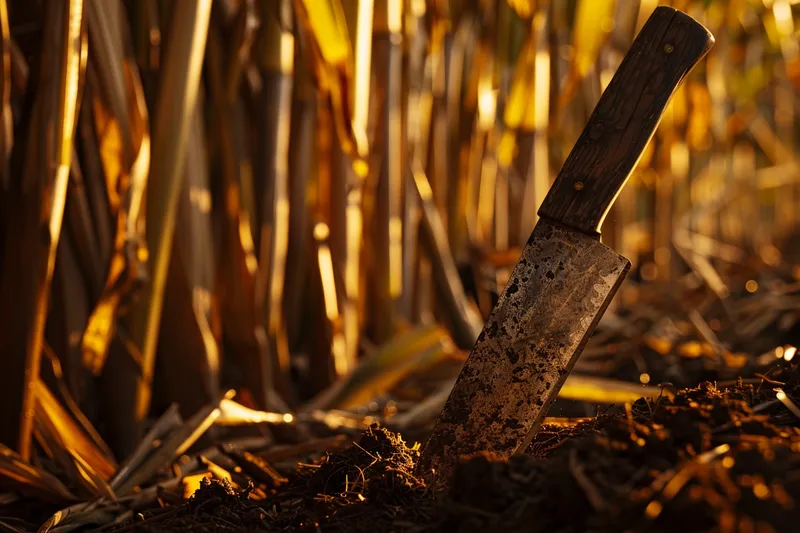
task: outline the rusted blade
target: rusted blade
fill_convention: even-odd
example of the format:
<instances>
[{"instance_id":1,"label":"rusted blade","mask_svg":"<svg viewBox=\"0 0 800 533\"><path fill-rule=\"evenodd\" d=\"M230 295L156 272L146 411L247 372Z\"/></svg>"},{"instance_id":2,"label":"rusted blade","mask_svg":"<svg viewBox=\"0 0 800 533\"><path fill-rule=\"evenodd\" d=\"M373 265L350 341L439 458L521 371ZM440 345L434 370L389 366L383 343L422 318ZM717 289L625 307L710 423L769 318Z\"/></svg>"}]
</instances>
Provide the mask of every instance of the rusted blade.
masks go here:
<instances>
[{"instance_id":1,"label":"rusted blade","mask_svg":"<svg viewBox=\"0 0 800 533\"><path fill-rule=\"evenodd\" d=\"M459 377L423 454L422 472L434 470L437 479L446 479L459 456L482 451L508 456L527 445L574 365L575 360L630 267L630 262L592 237L550 223L542 218L535 228L500 298ZM458 440L458 450L448 449Z\"/></svg>"}]
</instances>

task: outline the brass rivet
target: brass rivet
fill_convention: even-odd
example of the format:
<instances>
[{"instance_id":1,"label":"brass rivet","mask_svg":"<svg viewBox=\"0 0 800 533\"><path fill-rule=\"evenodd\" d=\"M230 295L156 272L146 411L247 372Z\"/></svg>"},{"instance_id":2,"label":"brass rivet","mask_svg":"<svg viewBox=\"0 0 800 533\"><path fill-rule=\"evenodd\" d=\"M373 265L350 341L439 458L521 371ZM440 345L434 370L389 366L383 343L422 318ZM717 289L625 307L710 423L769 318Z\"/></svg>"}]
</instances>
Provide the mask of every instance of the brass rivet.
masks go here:
<instances>
[{"instance_id":1,"label":"brass rivet","mask_svg":"<svg viewBox=\"0 0 800 533\"><path fill-rule=\"evenodd\" d=\"M674 46L671 44L666 44L664 48L664 51L669 54L673 52L674 50Z\"/></svg>"},{"instance_id":2,"label":"brass rivet","mask_svg":"<svg viewBox=\"0 0 800 533\"><path fill-rule=\"evenodd\" d=\"M579 191L583 190L584 186L584 183L582 182L576 182L574 185L574 189L578 191Z\"/></svg>"}]
</instances>

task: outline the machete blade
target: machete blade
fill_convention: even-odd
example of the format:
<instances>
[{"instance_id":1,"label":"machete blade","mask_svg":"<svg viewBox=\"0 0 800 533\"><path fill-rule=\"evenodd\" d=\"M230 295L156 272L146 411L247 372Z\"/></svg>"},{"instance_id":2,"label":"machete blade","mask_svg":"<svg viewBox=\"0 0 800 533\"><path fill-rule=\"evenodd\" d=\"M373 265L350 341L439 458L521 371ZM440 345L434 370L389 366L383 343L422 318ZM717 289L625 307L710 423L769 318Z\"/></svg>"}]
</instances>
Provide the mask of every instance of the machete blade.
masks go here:
<instances>
[{"instance_id":1,"label":"machete blade","mask_svg":"<svg viewBox=\"0 0 800 533\"><path fill-rule=\"evenodd\" d=\"M575 354L580 353L630 267L630 262L594 238L550 223L542 218L535 228L504 290L475 345L441 414L423 457L447 457L467 455L486 450L512 454L528 445L576 361ZM442 470L442 465L429 465L434 469ZM458 449L450 450L457 441Z\"/></svg>"}]
</instances>

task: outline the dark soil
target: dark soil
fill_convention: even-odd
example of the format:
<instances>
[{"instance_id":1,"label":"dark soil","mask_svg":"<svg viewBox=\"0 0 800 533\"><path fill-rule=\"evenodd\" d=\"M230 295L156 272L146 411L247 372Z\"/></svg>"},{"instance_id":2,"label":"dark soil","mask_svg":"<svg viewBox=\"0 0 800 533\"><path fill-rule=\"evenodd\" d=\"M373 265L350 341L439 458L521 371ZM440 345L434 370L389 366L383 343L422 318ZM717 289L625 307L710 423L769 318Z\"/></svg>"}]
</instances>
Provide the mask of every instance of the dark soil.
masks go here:
<instances>
[{"instance_id":1,"label":"dark soil","mask_svg":"<svg viewBox=\"0 0 800 533\"><path fill-rule=\"evenodd\" d=\"M282 531L415 532L419 531L584 533L589 532L795 532L800 509L800 419L786 406L800 399L800 366L787 364L776 368L758 385L738 383L720 390L711 382L651 401L641 400L630 406L614 408L585 424L569 428L545 426L525 454L504 462L484 455L465 459L455 473L449 492L436 494L413 472L419 447L408 447L399 435L374 425L353 446L298 469L285 483L257 502L246 489L238 492L219 482L205 483L190 501L180 506L147 513L117 531L165 532L192 531ZM776 399L779 386L788 398L782 402Z\"/></svg>"}]
</instances>

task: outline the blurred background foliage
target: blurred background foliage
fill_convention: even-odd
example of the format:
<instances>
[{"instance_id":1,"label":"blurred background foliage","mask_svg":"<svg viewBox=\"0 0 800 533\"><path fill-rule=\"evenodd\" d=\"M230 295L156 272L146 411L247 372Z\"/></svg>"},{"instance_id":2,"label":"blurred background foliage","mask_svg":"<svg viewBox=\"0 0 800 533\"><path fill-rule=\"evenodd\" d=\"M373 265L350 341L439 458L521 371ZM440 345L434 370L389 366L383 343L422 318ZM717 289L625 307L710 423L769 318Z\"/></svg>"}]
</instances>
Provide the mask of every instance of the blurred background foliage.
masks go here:
<instances>
[{"instance_id":1,"label":"blurred background foliage","mask_svg":"<svg viewBox=\"0 0 800 533\"><path fill-rule=\"evenodd\" d=\"M410 374L444 359L459 361L473 344L536 220L536 209L639 28L658 4L673 5L704 23L718 43L674 97L659 129L603 226L603 241L633 261L635 270L608 315L641 299L641 285L673 282L691 271L724 303L733 289L723 276L730 269L781 268L800 281L795 235L800 184L797 167L800 60L797 0L126 0L0 0L3 63L0 72L0 269L0 435L12 474L40 455L55 460L91 493L105 492L118 460L133 452L150 419L176 401L184 417L201 416L233 387L244 405L283 413L354 407L371 401ZM584 384L580 398L599 401L596 389Z\"/></svg>"}]
</instances>

